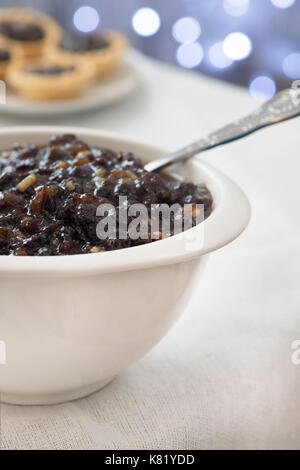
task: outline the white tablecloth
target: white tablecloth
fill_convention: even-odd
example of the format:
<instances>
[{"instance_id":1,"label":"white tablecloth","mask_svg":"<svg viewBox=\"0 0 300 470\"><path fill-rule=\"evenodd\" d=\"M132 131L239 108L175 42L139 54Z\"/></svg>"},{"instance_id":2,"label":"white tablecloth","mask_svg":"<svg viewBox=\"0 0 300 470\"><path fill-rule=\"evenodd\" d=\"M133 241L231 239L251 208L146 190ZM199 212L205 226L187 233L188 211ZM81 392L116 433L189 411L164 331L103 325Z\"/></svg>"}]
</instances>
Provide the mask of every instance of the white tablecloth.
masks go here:
<instances>
[{"instance_id":1,"label":"white tablecloth","mask_svg":"<svg viewBox=\"0 0 300 470\"><path fill-rule=\"evenodd\" d=\"M175 449L261 449L300 448L300 366L293 365L291 359L293 341L300 338L300 270L299 175L300 171L299 120L295 120L233 144L226 149L218 149L203 156L239 183L251 201L253 213L250 227L236 242L212 255L203 277L197 286L184 315L165 339L146 357L116 379L110 386L90 397L76 402L53 407L17 407L1 405L1 445L3 449ZM256 106L247 91L164 65L134 54L144 85L132 98L105 110L71 117L47 119L44 123L81 125L118 131L133 137L173 149L194 140ZM1 117L0 125L23 124L25 120ZM41 124L41 119L31 120L26 124Z\"/></svg>"}]
</instances>

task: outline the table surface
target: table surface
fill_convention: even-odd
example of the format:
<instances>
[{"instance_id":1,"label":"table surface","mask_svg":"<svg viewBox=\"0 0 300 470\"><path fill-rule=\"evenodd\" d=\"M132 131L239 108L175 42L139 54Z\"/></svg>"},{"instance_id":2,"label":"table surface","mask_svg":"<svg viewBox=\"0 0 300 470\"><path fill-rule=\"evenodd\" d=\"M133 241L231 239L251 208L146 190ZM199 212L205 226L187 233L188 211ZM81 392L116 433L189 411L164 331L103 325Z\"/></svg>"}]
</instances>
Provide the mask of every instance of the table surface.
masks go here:
<instances>
[{"instance_id":1,"label":"table surface","mask_svg":"<svg viewBox=\"0 0 300 470\"><path fill-rule=\"evenodd\" d=\"M298 283L300 276L299 169L299 121L295 120L269 129L222 149L211 151L203 157L238 182L248 196L252 206L252 220L246 232L235 242L211 256L205 272L198 284L182 318L158 346L142 360L120 376L107 388L86 399L53 407L26 407L1 406L1 448L6 449L188 449L300 449L300 367L292 363L292 343L300 337L300 292ZM132 52L131 57L139 70L143 84L133 96L110 108L77 116L42 119L1 117L0 125L43 124L76 125L116 131L173 150L200 137L257 106L245 90L159 63Z\"/></svg>"}]
</instances>

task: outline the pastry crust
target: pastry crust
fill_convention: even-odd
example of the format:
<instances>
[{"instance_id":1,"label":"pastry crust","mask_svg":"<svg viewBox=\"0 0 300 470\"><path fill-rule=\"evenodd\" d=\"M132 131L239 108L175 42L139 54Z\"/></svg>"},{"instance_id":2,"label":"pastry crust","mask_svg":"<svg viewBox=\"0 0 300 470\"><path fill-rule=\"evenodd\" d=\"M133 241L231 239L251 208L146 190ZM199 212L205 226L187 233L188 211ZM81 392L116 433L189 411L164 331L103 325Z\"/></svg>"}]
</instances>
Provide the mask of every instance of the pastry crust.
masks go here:
<instances>
[{"instance_id":1,"label":"pastry crust","mask_svg":"<svg viewBox=\"0 0 300 470\"><path fill-rule=\"evenodd\" d=\"M59 47L59 41L52 49L53 56L62 58L69 60L75 57L80 60L88 67L93 64L96 78L100 78L110 74L117 68L126 49L128 44L127 39L120 33L113 31L105 31L102 36L108 40L109 44L107 47L99 49L82 52L75 52L64 50Z\"/></svg>"},{"instance_id":2,"label":"pastry crust","mask_svg":"<svg viewBox=\"0 0 300 470\"><path fill-rule=\"evenodd\" d=\"M5 38L6 41L17 49L19 57L34 57L41 54L53 43L57 43L62 36L62 30L55 20L45 14L28 9L16 8L4 8L0 10L0 23L4 22L8 22L24 24L33 24L38 26L44 31L44 38L32 41L23 41L6 37L2 33L1 37Z\"/></svg>"},{"instance_id":3,"label":"pastry crust","mask_svg":"<svg viewBox=\"0 0 300 470\"><path fill-rule=\"evenodd\" d=\"M0 37L0 50L2 50L7 51L10 55L9 59L6 61L1 61L0 59L0 80L5 80L6 76L6 73L9 67L13 64L17 54L16 53L15 48L4 39Z\"/></svg>"},{"instance_id":4,"label":"pastry crust","mask_svg":"<svg viewBox=\"0 0 300 470\"><path fill-rule=\"evenodd\" d=\"M15 90L29 100L34 101L56 101L70 99L83 93L86 89L90 85L94 78L94 69L87 69L79 62L75 58L71 61L62 60L57 58L55 60L45 57L31 62L26 61L13 65L8 69L7 74L8 84ZM50 67L60 67L67 70L61 73L55 74L45 74L33 72L34 69L47 69Z\"/></svg>"}]
</instances>

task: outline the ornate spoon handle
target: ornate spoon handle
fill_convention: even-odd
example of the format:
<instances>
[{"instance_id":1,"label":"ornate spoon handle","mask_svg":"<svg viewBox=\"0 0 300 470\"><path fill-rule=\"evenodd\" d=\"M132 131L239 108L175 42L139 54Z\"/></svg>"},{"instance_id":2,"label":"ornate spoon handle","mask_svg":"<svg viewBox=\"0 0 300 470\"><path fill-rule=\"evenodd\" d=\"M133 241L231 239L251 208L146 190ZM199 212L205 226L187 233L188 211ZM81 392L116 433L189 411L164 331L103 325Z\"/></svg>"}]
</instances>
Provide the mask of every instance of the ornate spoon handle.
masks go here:
<instances>
[{"instance_id":1,"label":"ornate spoon handle","mask_svg":"<svg viewBox=\"0 0 300 470\"><path fill-rule=\"evenodd\" d=\"M261 129L295 117L300 115L300 89L289 89L279 93L271 100L263 104L259 109L245 117L237 120L230 124L212 133L207 137L200 140L180 150L156 160L152 161L145 166L145 169L149 171L158 171L170 165L187 159L199 153L233 141L244 137Z\"/></svg>"}]
</instances>

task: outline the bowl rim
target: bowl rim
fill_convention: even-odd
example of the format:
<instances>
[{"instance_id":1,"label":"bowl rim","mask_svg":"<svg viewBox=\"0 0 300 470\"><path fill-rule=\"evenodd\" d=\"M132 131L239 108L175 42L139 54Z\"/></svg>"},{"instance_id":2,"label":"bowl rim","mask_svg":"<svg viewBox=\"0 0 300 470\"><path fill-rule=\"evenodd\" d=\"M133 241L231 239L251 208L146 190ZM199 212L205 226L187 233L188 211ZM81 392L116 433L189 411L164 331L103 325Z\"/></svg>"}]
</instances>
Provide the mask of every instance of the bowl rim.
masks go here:
<instances>
[{"instance_id":1,"label":"bowl rim","mask_svg":"<svg viewBox=\"0 0 300 470\"><path fill-rule=\"evenodd\" d=\"M208 183L213 194L215 205L214 211L204 222L182 234L149 244L96 254L87 254L46 257L26 257L0 256L0 276L60 277L94 276L99 274L151 268L159 266L181 263L212 252L230 243L242 233L248 224L251 212L249 202L242 190L231 180L209 164L196 157L185 163L187 169L195 167L204 174L204 181ZM119 150L132 147L139 148L138 152L152 154L158 156L166 153L166 149L139 141L110 131L71 126L15 126L0 129L0 137L4 136L18 140L18 135L23 138L27 135L34 139L40 140L54 134L63 133L74 134L84 139L92 138L94 140L99 139L99 144L108 141L120 146Z\"/></svg>"}]
</instances>

